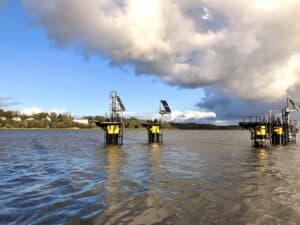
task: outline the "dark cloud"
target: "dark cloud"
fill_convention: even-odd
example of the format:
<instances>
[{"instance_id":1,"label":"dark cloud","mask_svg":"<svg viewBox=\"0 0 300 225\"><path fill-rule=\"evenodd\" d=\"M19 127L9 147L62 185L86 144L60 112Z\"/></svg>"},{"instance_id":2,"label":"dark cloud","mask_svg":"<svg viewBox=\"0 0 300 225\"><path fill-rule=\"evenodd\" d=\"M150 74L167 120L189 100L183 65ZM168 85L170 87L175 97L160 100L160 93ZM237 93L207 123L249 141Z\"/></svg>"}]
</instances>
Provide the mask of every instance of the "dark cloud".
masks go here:
<instances>
[{"instance_id":1,"label":"dark cloud","mask_svg":"<svg viewBox=\"0 0 300 225\"><path fill-rule=\"evenodd\" d=\"M0 9L4 8L7 4L8 2L8 0L0 0Z\"/></svg>"},{"instance_id":2,"label":"dark cloud","mask_svg":"<svg viewBox=\"0 0 300 225\"><path fill-rule=\"evenodd\" d=\"M261 101L245 100L238 99L227 94L211 88L205 88L205 97L196 105L203 110L212 111L216 113L216 117L218 120L222 120L237 121L242 120L245 116L258 115L268 115L270 110L277 110L278 113L281 113L281 109L286 106L286 102L284 98L282 98L276 102Z\"/></svg>"},{"instance_id":3,"label":"dark cloud","mask_svg":"<svg viewBox=\"0 0 300 225\"><path fill-rule=\"evenodd\" d=\"M15 101L11 98L7 97L0 97L0 108L6 108L12 106L18 105L22 103Z\"/></svg>"}]
</instances>

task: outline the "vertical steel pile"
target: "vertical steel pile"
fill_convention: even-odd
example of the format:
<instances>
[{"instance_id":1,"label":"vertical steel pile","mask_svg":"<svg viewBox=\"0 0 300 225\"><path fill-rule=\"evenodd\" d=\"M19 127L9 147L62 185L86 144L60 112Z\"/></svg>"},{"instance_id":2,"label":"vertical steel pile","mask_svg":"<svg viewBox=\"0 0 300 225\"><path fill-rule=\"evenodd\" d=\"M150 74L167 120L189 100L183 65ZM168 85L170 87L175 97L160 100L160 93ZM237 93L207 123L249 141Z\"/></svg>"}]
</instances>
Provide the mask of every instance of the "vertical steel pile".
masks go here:
<instances>
[{"instance_id":1,"label":"vertical steel pile","mask_svg":"<svg viewBox=\"0 0 300 225\"><path fill-rule=\"evenodd\" d=\"M166 100L161 100L160 103L159 114L161 115L161 119L159 123L157 120L151 121L149 121L142 125L147 129L148 135L148 142L151 143L162 143L163 141L163 131L162 127L163 123L163 116L171 113L171 110Z\"/></svg>"},{"instance_id":2,"label":"vertical steel pile","mask_svg":"<svg viewBox=\"0 0 300 225\"><path fill-rule=\"evenodd\" d=\"M105 132L105 144L110 145L122 145L123 143L123 126L124 128L123 121L123 113L125 110L125 108L120 98L114 90L110 94L110 106L109 104L110 112L110 117L104 122L96 122L96 125L102 128Z\"/></svg>"}]
</instances>

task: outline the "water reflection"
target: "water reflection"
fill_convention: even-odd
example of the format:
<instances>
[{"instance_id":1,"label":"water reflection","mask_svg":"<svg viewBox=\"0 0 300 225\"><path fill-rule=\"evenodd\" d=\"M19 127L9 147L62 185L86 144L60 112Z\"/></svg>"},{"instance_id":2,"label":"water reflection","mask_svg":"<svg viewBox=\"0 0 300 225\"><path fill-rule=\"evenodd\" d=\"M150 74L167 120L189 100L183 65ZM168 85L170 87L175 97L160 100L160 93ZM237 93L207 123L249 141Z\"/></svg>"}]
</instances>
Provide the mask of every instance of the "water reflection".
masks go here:
<instances>
[{"instance_id":1,"label":"water reflection","mask_svg":"<svg viewBox=\"0 0 300 225\"><path fill-rule=\"evenodd\" d=\"M300 218L300 175L299 162L300 158L299 145L251 150L248 144L241 144L249 136L248 132L234 131L171 131L167 133L165 144L144 144L145 134L138 131L128 131L127 135L133 137L121 147L115 146L102 147L99 132L89 131L63 131L27 132L17 131L0 134L0 172L2 180L0 185L0 224L94 224L224 224L260 224L264 225L281 224L299 224Z\"/></svg>"},{"instance_id":2,"label":"water reflection","mask_svg":"<svg viewBox=\"0 0 300 225\"><path fill-rule=\"evenodd\" d=\"M171 211L171 207L168 203L159 186L159 182L161 182L161 173L159 172L160 156L160 145L154 144L147 149L132 149L136 151L133 156L131 152L125 153L120 147L109 147L106 151L107 165L106 163L107 179L105 183L106 195L105 199L107 206L105 212L93 220L93 224L117 224L121 223L134 225L137 224L151 224L166 223L168 218L172 215ZM144 176L137 180L137 177L131 175L127 175L128 172L135 173L140 173ZM133 162L126 158L137 157L138 161Z\"/></svg>"},{"instance_id":3,"label":"water reflection","mask_svg":"<svg viewBox=\"0 0 300 225\"><path fill-rule=\"evenodd\" d=\"M143 198L143 204L144 210L132 218L131 225L140 224L150 225L151 224L171 224L171 218L175 216L172 212L172 207L168 201L169 200L165 194L165 191L161 185L162 181L162 177L164 176L164 171L160 168L162 145L163 144L153 143L149 145L149 150L147 154L146 160L149 161L149 170L148 189Z\"/></svg>"},{"instance_id":4,"label":"water reflection","mask_svg":"<svg viewBox=\"0 0 300 225\"><path fill-rule=\"evenodd\" d=\"M255 162L253 163L253 167L255 171L262 172L266 172L266 168L268 161L268 150L263 148L258 148L260 149L253 149L253 154L255 158Z\"/></svg>"},{"instance_id":5,"label":"water reflection","mask_svg":"<svg viewBox=\"0 0 300 225\"><path fill-rule=\"evenodd\" d=\"M149 145L150 158L151 162L152 168L157 168L159 165L161 153L161 144L155 143L153 143Z\"/></svg>"},{"instance_id":6,"label":"water reflection","mask_svg":"<svg viewBox=\"0 0 300 225\"><path fill-rule=\"evenodd\" d=\"M121 183L120 172L122 164L124 160L125 154L120 146L105 146L104 150L105 164L105 170L107 174L107 178L104 184L105 194L106 197L104 199L106 207L105 213L99 215L92 220L94 224L115 224L119 218L118 213L118 205L120 202L120 196Z\"/></svg>"},{"instance_id":7,"label":"water reflection","mask_svg":"<svg viewBox=\"0 0 300 225\"><path fill-rule=\"evenodd\" d=\"M122 150L120 146L106 146L104 150L106 159L106 164L105 168L108 175L108 177L107 181L115 181L119 180L120 166L121 168L122 158L122 154L124 157L124 153Z\"/></svg>"}]
</instances>

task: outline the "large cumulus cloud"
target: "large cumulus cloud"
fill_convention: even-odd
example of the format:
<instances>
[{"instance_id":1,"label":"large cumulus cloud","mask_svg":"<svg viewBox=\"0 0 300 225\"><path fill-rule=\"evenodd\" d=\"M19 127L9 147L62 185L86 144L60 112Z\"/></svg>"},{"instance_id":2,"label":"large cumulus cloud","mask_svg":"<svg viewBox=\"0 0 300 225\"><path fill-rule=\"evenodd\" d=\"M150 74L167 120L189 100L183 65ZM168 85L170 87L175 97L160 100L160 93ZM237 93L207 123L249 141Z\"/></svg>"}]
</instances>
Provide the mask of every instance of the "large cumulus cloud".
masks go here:
<instances>
[{"instance_id":1,"label":"large cumulus cloud","mask_svg":"<svg viewBox=\"0 0 300 225\"><path fill-rule=\"evenodd\" d=\"M297 91L300 86L300 28L299 24L300 16L300 0L255 0L251 1L229 0L153 0L149 1L133 0L91 0L87 1L77 0L22 0L29 13L33 15L36 24L45 28L49 37L60 47L76 45L80 46L84 54L100 54L109 58L114 65L133 65L137 74L153 74L159 76L168 83L191 88L204 87L212 87L212 90L219 90L222 94L243 101L262 101L272 103L289 94L296 97L300 97Z\"/></svg>"}]
</instances>

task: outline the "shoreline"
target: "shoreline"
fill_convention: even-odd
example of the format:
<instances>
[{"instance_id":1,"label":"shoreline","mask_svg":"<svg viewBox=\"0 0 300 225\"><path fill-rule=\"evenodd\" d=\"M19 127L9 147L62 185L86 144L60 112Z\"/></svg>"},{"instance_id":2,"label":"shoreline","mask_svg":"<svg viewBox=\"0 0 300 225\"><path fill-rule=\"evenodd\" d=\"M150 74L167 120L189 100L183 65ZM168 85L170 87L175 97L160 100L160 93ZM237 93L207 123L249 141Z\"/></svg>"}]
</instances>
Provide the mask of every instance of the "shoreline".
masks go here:
<instances>
[{"instance_id":1,"label":"shoreline","mask_svg":"<svg viewBox=\"0 0 300 225\"><path fill-rule=\"evenodd\" d=\"M0 130L98 130L95 128L85 128L87 129L83 128L0 128Z\"/></svg>"},{"instance_id":2,"label":"shoreline","mask_svg":"<svg viewBox=\"0 0 300 225\"><path fill-rule=\"evenodd\" d=\"M9 130L13 131L14 130L25 130L23 131L30 130L28 131L32 130L35 131L33 130L39 131L37 130L44 131L56 130L67 131L71 131L69 130L76 131L83 131L102 130L99 128L0 128L0 132L2 130L6 131ZM200 129L176 128L164 128L163 130L200 130L225 130L223 131L230 130L245 130L243 129L238 129L220 128L206 128ZM131 131L138 130L146 130L143 128L138 128L136 129L123 129L127 131L129 130Z\"/></svg>"}]
</instances>

